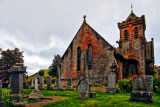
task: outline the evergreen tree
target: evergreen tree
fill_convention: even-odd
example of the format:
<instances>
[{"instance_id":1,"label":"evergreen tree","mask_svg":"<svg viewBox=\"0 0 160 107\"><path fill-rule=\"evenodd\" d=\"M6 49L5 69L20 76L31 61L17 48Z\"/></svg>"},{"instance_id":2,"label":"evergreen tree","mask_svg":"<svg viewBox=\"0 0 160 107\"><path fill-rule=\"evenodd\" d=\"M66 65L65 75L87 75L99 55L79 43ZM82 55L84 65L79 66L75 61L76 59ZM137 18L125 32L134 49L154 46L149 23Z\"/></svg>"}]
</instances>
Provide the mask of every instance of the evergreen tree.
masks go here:
<instances>
[{"instance_id":1,"label":"evergreen tree","mask_svg":"<svg viewBox=\"0 0 160 107\"><path fill-rule=\"evenodd\" d=\"M57 66L60 66L61 68L61 57L58 53L58 55L54 55L54 58L52 63L50 67L48 68L51 69L49 73L50 76L56 76L57 74Z\"/></svg>"},{"instance_id":2,"label":"evergreen tree","mask_svg":"<svg viewBox=\"0 0 160 107\"><path fill-rule=\"evenodd\" d=\"M22 52L17 48L16 48L13 50L7 49L6 51L2 51L2 56L0 60L0 70L1 70L5 71L9 69L14 65L17 63L22 63L23 64L24 63L23 56L23 50Z\"/></svg>"}]
</instances>

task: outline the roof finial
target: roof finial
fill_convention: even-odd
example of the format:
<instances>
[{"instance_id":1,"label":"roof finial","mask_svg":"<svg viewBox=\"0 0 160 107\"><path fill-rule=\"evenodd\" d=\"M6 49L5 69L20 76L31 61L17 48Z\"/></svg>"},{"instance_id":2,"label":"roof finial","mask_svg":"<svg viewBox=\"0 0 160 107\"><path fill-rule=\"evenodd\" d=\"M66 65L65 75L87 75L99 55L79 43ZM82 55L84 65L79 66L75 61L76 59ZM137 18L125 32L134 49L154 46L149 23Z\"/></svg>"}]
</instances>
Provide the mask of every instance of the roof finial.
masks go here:
<instances>
[{"instance_id":1,"label":"roof finial","mask_svg":"<svg viewBox=\"0 0 160 107\"><path fill-rule=\"evenodd\" d=\"M86 15L84 15L83 19L84 17L84 21L82 22L86 23Z\"/></svg>"},{"instance_id":2,"label":"roof finial","mask_svg":"<svg viewBox=\"0 0 160 107\"><path fill-rule=\"evenodd\" d=\"M133 13L133 5L131 3L131 13Z\"/></svg>"}]
</instances>

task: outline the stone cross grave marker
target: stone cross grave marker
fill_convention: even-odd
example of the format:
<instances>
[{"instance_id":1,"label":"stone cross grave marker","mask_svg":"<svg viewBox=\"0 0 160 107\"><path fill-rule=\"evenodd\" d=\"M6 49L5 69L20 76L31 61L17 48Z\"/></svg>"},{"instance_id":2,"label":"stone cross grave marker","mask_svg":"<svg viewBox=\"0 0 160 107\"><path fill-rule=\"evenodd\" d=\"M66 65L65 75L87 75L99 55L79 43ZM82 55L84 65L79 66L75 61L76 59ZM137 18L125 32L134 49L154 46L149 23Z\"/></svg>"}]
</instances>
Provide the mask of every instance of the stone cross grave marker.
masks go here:
<instances>
[{"instance_id":1,"label":"stone cross grave marker","mask_svg":"<svg viewBox=\"0 0 160 107\"><path fill-rule=\"evenodd\" d=\"M35 82L35 86L31 93L29 94L29 98L32 99L38 99L43 98L43 96L38 88L38 78L40 77L36 76L34 78Z\"/></svg>"},{"instance_id":2,"label":"stone cross grave marker","mask_svg":"<svg viewBox=\"0 0 160 107\"><path fill-rule=\"evenodd\" d=\"M57 67L57 90L62 90L63 89L61 83L60 71L60 67L58 65Z\"/></svg>"}]
</instances>

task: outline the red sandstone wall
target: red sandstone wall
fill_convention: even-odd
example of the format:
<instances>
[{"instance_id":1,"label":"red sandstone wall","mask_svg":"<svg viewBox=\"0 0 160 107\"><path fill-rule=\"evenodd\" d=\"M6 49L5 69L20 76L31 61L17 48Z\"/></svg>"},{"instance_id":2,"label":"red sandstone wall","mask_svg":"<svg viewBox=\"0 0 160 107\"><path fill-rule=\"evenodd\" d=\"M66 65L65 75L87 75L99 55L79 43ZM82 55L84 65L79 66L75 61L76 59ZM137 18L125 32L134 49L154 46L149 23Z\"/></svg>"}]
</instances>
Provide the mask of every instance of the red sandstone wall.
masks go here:
<instances>
[{"instance_id":1,"label":"red sandstone wall","mask_svg":"<svg viewBox=\"0 0 160 107\"><path fill-rule=\"evenodd\" d=\"M83 62L84 56L84 52L88 50L88 45L91 44L92 46L92 70L89 70L88 72L90 80L93 80L93 82L99 82L100 78L103 79L101 78L105 79L105 78L110 71L110 67L115 59L114 55L113 54L113 47L109 44L97 33L88 25L88 24L84 23L83 24L75 37L66 51L63 57L62 56L63 61L62 62L61 79L65 80L66 79L71 78L76 80L78 78L83 78L84 60ZM81 70L79 71L77 71L77 48L80 47L81 47Z\"/></svg>"},{"instance_id":2,"label":"red sandstone wall","mask_svg":"<svg viewBox=\"0 0 160 107\"><path fill-rule=\"evenodd\" d=\"M144 73L145 73L145 19L143 15L142 17L135 19L137 20L131 20L133 21L119 23L118 26L120 30L120 49L119 47L120 52L125 58L130 59L134 59L138 61L138 64L137 69L139 74ZM134 28L137 27L138 27L138 39L134 39ZM124 40L124 31L127 30L128 32L128 39L129 39L126 43Z\"/></svg>"}]
</instances>

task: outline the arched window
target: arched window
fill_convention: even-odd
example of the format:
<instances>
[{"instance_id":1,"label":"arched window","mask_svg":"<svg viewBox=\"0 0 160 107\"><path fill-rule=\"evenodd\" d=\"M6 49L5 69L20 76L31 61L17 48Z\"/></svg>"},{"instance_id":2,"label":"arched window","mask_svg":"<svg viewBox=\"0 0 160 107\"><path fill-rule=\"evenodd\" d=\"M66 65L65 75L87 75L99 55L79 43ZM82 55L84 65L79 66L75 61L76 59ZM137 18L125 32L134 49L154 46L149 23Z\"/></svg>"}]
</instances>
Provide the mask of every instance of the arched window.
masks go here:
<instances>
[{"instance_id":1,"label":"arched window","mask_svg":"<svg viewBox=\"0 0 160 107\"><path fill-rule=\"evenodd\" d=\"M77 68L78 72L80 69L81 57L81 48L79 46L77 49Z\"/></svg>"},{"instance_id":2,"label":"arched window","mask_svg":"<svg viewBox=\"0 0 160 107\"><path fill-rule=\"evenodd\" d=\"M128 41L128 31L126 29L124 32L124 41Z\"/></svg>"},{"instance_id":3,"label":"arched window","mask_svg":"<svg viewBox=\"0 0 160 107\"><path fill-rule=\"evenodd\" d=\"M138 28L136 26L134 29L134 39L138 39Z\"/></svg>"},{"instance_id":4,"label":"arched window","mask_svg":"<svg viewBox=\"0 0 160 107\"><path fill-rule=\"evenodd\" d=\"M92 69L92 45L90 45L92 44L88 45L88 69Z\"/></svg>"}]
</instances>

